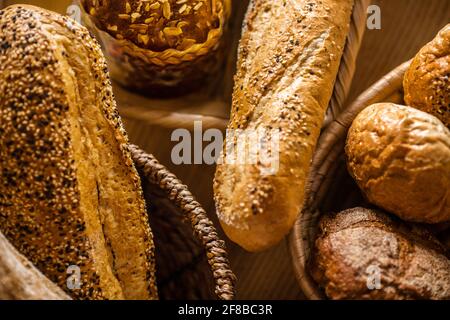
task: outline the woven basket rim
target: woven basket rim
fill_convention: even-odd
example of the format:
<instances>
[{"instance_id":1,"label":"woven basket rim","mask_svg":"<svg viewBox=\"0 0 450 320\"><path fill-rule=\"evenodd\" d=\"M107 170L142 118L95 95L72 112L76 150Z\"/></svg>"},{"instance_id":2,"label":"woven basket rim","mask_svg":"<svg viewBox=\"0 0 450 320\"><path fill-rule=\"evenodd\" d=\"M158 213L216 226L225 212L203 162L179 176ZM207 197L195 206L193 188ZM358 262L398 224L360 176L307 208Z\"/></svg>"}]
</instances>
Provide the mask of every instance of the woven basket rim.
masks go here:
<instances>
[{"instance_id":1,"label":"woven basket rim","mask_svg":"<svg viewBox=\"0 0 450 320\"><path fill-rule=\"evenodd\" d=\"M338 158L343 155L347 133L353 121L362 110L374 103L392 101L392 97L403 91L403 77L411 62L411 60L400 65L362 93L347 109L339 115L321 135L316 152L314 156L312 168L308 180L305 204L304 208L289 237L289 247L295 274L301 289L307 298L315 300L325 298L324 294L308 273L308 264L311 248L314 243L318 221L320 216L319 205L326 196L333 174L337 168Z\"/></svg>"},{"instance_id":2,"label":"woven basket rim","mask_svg":"<svg viewBox=\"0 0 450 320\"><path fill-rule=\"evenodd\" d=\"M372 0L355 0L350 28L339 69L334 86L333 93L327 111L326 120L324 124L325 128L330 123L342 112L351 87L352 81L356 68L356 60L362 41L366 27L367 8ZM139 119L165 128L185 128L191 131L193 121L201 119L205 127L210 128L218 128L222 130L226 129L229 118L212 115L202 114L193 114L182 112L153 110L149 111L142 108L133 107L120 112L134 119L139 112Z\"/></svg>"},{"instance_id":3,"label":"woven basket rim","mask_svg":"<svg viewBox=\"0 0 450 320\"><path fill-rule=\"evenodd\" d=\"M134 145L128 146L133 156L134 162L138 170L142 173L142 177L165 193L165 195L183 214L184 218L189 221L192 227L194 235L204 247L209 265L211 269L211 275L214 279L215 285L215 292L218 298L222 300L232 300L235 296L235 286L236 278L231 269L224 241L220 239L216 229L213 223L208 217L206 212L183 183L163 165L159 163L153 155L147 153Z\"/></svg>"}]
</instances>

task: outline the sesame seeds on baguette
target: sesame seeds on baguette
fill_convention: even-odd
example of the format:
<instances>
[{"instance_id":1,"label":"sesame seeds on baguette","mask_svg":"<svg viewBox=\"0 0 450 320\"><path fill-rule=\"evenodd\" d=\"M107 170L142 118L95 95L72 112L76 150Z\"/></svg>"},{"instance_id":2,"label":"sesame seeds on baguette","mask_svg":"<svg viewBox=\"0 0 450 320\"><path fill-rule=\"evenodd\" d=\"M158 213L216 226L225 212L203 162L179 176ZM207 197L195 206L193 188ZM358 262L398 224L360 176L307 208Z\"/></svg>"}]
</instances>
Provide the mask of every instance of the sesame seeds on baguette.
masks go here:
<instances>
[{"instance_id":1,"label":"sesame seeds on baguette","mask_svg":"<svg viewBox=\"0 0 450 320\"><path fill-rule=\"evenodd\" d=\"M278 243L290 231L302 208L306 181L312 157L332 92L348 32L354 0L333 0L311 1L301 0L283 1L253 0L248 11L240 44L230 123L228 129L258 130L264 128L280 130L279 171L273 175L261 175L261 164L218 164L214 186L217 213L225 231L231 239L248 251L261 251Z\"/></svg>"}]
</instances>

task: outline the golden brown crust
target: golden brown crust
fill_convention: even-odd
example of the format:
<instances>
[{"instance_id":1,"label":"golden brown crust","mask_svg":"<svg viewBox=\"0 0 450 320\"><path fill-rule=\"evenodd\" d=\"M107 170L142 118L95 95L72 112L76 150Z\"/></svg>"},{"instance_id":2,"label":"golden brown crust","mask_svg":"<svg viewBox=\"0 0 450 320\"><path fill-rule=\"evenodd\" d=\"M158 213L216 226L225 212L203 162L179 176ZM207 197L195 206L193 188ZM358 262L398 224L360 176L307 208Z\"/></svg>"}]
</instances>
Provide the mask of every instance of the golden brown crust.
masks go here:
<instances>
[{"instance_id":1,"label":"golden brown crust","mask_svg":"<svg viewBox=\"0 0 450 320\"><path fill-rule=\"evenodd\" d=\"M431 114L438 118L450 129L450 23L438 33L437 37L421 49L414 59L404 78L405 101L407 105L414 107Z\"/></svg>"},{"instance_id":2,"label":"golden brown crust","mask_svg":"<svg viewBox=\"0 0 450 320\"><path fill-rule=\"evenodd\" d=\"M211 30L219 28L221 23L219 15L224 15L224 3L228 0L150 0L146 1L136 0L107 0L103 1L93 0L82 0L83 5L86 10L94 19L98 27L103 30L108 31L111 35L120 40L124 39L132 42L139 47L159 52L169 49L185 50L195 44L202 43L206 41Z\"/></svg>"},{"instance_id":3,"label":"golden brown crust","mask_svg":"<svg viewBox=\"0 0 450 320\"><path fill-rule=\"evenodd\" d=\"M404 220L429 223L436 223L450 220L450 132L437 118L424 112L408 107L387 103L371 105L360 113L349 130L346 147L349 171L367 197L369 201L397 215Z\"/></svg>"},{"instance_id":4,"label":"golden brown crust","mask_svg":"<svg viewBox=\"0 0 450 320\"><path fill-rule=\"evenodd\" d=\"M87 30L68 18L31 6L10 6L0 13L0 133L0 166L2 179L0 185L0 228L16 247L53 281L74 297L86 299L153 298L157 296L154 275L154 249L139 179L128 149L128 141L115 105L106 64L98 43L91 38ZM105 177L101 167L87 176L85 168L94 168L94 162L103 157L107 147L110 153L105 155L117 163L119 170ZM70 266L78 266L81 270L81 289L69 290L66 283L67 271ZM121 268L126 267L126 261L134 265L137 271L128 269L133 278L142 278L138 290L130 295L128 287L136 288L137 279L127 282L131 277L126 275ZM122 198L122 210L118 209L111 188L126 190L128 198ZM94 129L105 146L101 149L93 144L89 132ZM114 240L117 222L123 231L121 242ZM97 126L90 124L91 116L99 117ZM85 197L88 193L95 194L95 203ZM114 177L122 177L121 185L115 185ZM86 189L92 181L97 188ZM123 219L132 221L134 227L129 226ZM132 249L146 247L140 253ZM99 253L110 252L110 258ZM103 167L111 168L106 160ZM75 118L77 110L83 111ZM90 150L86 154L80 150Z\"/></svg>"},{"instance_id":5,"label":"golden brown crust","mask_svg":"<svg viewBox=\"0 0 450 320\"><path fill-rule=\"evenodd\" d=\"M380 211L361 208L356 208L323 217L320 223L320 228L316 243L316 251L311 262L311 272L313 277L324 289L328 297L332 299L450 299L450 261L445 252L445 248L428 232L418 226L409 226L392 218ZM380 280L379 285L376 278Z\"/></svg>"},{"instance_id":6,"label":"golden brown crust","mask_svg":"<svg viewBox=\"0 0 450 320\"><path fill-rule=\"evenodd\" d=\"M264 250L280 241L290 230L302 207L305 182L313 153L332 91L348 31L353 2L349 0L312 2L303 0L283 1L255 0L251 4L245 20L243 33L239 50L238 67L235 84L229 130L243 129L249 131L261 129L280 131L280 158L278 174L266 176L261 174L262 165L244 165L218 164L214 186L217 212L226 233L231 239L250 251Z\"/></svg>"}]
</instances>

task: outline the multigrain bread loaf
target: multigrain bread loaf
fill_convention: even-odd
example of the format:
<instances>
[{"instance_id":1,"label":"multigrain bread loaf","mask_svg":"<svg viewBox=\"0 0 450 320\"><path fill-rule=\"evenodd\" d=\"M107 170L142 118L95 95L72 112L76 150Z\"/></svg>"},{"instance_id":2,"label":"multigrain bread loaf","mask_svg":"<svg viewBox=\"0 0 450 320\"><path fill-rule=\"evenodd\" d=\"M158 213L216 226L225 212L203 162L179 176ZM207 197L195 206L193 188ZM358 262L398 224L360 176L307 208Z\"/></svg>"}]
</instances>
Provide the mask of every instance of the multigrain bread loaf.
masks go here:
<instances>
[{"instance_id":1,"label":"multigrain bread loaf","mask_svg":"<svg viewBox=\"0 0 450 320\"><path fill-rule=\"evenodd\" d=\"M398 220L392 218L380 211L361 208L354 208L339 213L324 216L321 221L311 264L311 272L313 277L325 291L328 297L332 299L450 299L450 261L445 252L445 248L428 232L418 226L410 226Z\"/></svg>"},{"instance_id":2,"label":"multigrain bread loaf","mask_svg":"<svg viewBox=\"0 0 450 320\"><path fill-rule=\"evenodd\" d=\"M169 95L186 92L204 83L207 78L221 67L223 38L231 11L231 0L149 0L145 1L137 0L80 0L87 15L85 22L98 36L102 41L110 59L109 63L113 78L122 84L150 94ZM95 29L103 31L112 37L111 39L101 32L97 33Z\"/></svg>"},{"instance_id":3,"label":"multigrain bread loaf","mask_svg":"<svg viewBox=\"0 0 450 320\"><path fill-rule=\"evenodd\" d=\"M261 128L268 133L267 141L279 134L279 146L271 150L259 150L279 157L276 174L266 174L265 164L248 162L234 163L227 161L228 147L238 144L228 136L216 173L214 187L217 212L226 234L235 242L250 251L264 250L276 244L288 233L301 210L304 198L305 184L311 160L332 92L349 27L350 18L354 0L331 0L313 1L301 0L283 1L253 0L245 20L239 52L229 131L243 130L250 135ZM250 143L245 142L245 147L249 147Z\"/></svg>"},{"instance_id":4,"label":"multigrain bread loaf","mask_svg":"<svg viewBox=\"0 0 450 320\"><path fill-rule=\"evenodd\" d=\"M139 178L130 155L127 138L117 111L104 58L97 42L91 38L88 31L71 19L31 6L18 5L9 7L0 13L0 229L19 251L27 257L48 277L75 298L86 299L156 299L154 247ZM82 271L78 287L67 288L68 268Z\"/></svg>"},{"instance_id":5,"label":"multigrain bread loaf","mask_svg":"<svg viewBox=\"0 0 450 320\"><path fill-rule=\"evenodd\" d=\"M404 79L405 101L408 105L429 113L437 117L450 129L450 24L448 24L438 33L437 37L421 49L412 62L410 67L406 73Z\"/></svg>"},{"instance_id":6,"label":"multigrain bread loaf","mask_svg":"<svg viewBox=\"0 0 450 320\"><path fill-rule=\"evenodd\" d=\"M387 103L383 103L370 106L360 113L354 121L349 131L346 146L347 163L349 171L370 202L408 221L431 223L450 221L450 131L435 117L424 112L408 107Z\"/></svg>"}]
</instances>

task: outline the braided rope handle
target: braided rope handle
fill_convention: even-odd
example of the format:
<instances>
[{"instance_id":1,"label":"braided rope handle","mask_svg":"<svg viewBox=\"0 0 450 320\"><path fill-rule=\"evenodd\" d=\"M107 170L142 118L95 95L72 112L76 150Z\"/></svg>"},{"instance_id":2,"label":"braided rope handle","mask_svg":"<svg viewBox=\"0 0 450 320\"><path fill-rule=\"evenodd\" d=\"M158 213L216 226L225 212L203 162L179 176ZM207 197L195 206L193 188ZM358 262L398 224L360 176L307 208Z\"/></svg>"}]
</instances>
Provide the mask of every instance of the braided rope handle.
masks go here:
<instances>
[{"instance_id":1,"label":"braided rope handle","mask_svg":"<svg viewBox=\"0 0 450 320\"><path fill-rule=\"evenodd\" d=\"M167 196L182 212L190 221L194 231L195 236L201 241L206 250L208 261L211 267L215 283L215 292L218 297L223 300L232 300L235 295L235 286L236 278L231 270L226 250L224 241L220 240L217 232L212 222L207 216L205 211L195 199L186 186L173 174L168 171L166 167L162 165L151 155L146 153L134 145L130 145L130 149L137 168L141 171L148 182L157 186L164 191Z\"/></svg>"}]
</instances>

